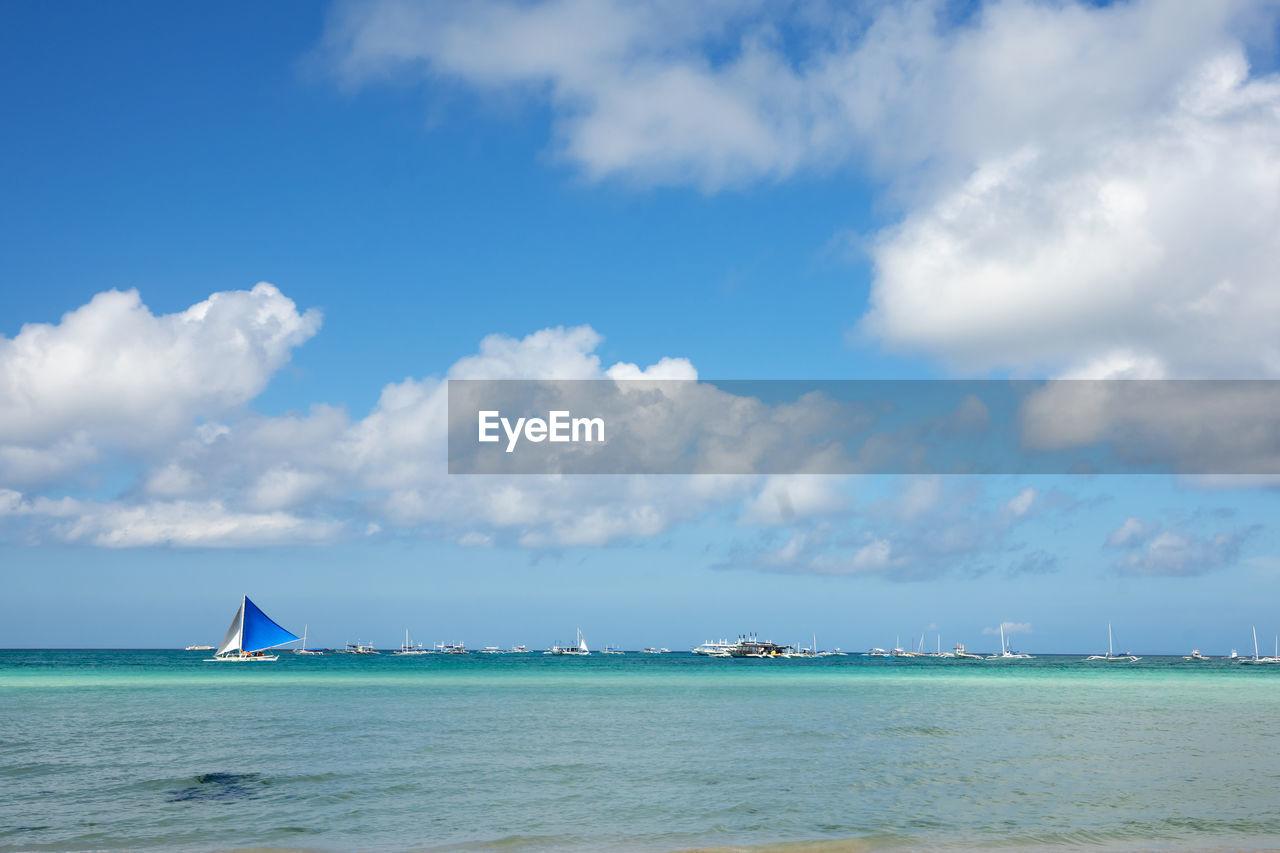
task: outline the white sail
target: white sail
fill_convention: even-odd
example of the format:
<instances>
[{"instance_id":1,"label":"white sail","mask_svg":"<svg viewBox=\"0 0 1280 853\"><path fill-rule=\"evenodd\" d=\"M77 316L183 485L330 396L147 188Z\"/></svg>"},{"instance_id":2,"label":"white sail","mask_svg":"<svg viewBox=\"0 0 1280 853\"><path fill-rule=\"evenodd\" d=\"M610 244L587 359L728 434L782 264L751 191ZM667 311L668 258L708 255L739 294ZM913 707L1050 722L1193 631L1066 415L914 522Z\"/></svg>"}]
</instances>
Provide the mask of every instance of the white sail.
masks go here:
<instances>
[{"instance_id":1,"label":"white sail","mask_svg":"<svg viewBox=\"0 0 1280 853\"><path fill-rule=\"evenodd\" d=\"M214 655L222 655L229 652L239 652L242 648L242 636L244 605L243 599L241 606L237 611L229 628L217 649Z\"/></svg>"},{"instance_id":2,"label":"white sail","mask_svg":"<svg viewBox=\"0 0 1280 853\"><path fill-rule=\"evenodd\" d=\"M588 653L589 651L582 633L579 627L577 631L577 645L581 653Z\"/></svg>"}]
</instances>

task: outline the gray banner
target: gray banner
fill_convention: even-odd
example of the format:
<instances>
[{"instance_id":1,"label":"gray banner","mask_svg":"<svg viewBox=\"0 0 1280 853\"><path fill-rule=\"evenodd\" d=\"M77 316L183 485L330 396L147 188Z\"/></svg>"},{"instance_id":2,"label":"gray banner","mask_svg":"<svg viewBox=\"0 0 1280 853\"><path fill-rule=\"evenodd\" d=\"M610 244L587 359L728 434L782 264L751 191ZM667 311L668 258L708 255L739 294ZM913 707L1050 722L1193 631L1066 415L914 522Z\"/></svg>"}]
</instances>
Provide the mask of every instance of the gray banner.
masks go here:
<instances>
[{"instance_id":1,"label":"gray banner","mask_svg":"<svg viewBox=\"0 0 1280 853\"><path fill-rule=\"evenodd\" d=\"M448 456L450 474L1133 474L1280 475L1280 382L1263 380L831 381L775 380L449 380Z\"/></svg>"}]
</instances>

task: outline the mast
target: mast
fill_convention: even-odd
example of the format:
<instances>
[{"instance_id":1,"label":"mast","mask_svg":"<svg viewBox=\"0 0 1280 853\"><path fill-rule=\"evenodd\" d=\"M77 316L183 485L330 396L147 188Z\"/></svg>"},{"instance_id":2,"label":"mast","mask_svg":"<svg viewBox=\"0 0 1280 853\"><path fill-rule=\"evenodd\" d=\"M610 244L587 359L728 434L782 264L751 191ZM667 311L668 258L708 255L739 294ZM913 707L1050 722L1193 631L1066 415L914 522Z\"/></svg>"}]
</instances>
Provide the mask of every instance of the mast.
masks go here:
<instances>
[{"instance_id":1,"label":"mast","mask_svg":"<svg viewBox=\"0 0 1280 853\"><path fill-rule=\"evenodd\" d=\"M1003 629L1003 622L1000 626L1000 631L1002 651L1002 657L1007 653L1005 637Z\"/></svg>"},{"instance_id":2,"label":"mast","mask_svg":"<svg viewBox=\"0 0 1280 853\"><path fill-rule=\"evenodd\" d=\"M1112 635L1112 629L1110 621L1108 624L1109 649L1108 654L1108 659L1114 656L1113 652Z\"/></svg>"},{"instance_id":3,"label":"mast","mask_svg":"<svg viewBox=\"0 0 1280 853\"><path fill-rule=\"evenodd\" d=\"M1256 625L1253 628L1253 637L1255 649L1255 661L1259 657L1257 640L1256 633Z\"/></svg>"}]
</instances>

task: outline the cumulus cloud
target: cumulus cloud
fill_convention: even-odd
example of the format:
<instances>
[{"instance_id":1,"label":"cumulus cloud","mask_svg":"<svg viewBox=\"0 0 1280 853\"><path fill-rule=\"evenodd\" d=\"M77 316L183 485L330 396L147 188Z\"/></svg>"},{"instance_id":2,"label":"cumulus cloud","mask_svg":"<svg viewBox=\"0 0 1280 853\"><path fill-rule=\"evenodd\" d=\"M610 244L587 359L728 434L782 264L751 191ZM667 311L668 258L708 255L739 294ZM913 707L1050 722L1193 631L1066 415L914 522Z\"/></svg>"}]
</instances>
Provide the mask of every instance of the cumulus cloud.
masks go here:
<instances>
[{"instance_id":1,"label":"cumulus cloud","mask_svg":"<svg viewBox=\"0 0 1280 853\"><path fill-rule=\"evenodd\" d=\"M1273 152L1280 135L1280 78L1250 79L1244 53L1237 46L1191 70L1173 102L1143 122L1115 130L1069 153L1030 143L1014 154L986 161L961 185L881 236L873 253L877 277L864 329L897 348L931 351L967 368L1058 369L1073 377L1112 378L1274 376L1280 374L1280 305L1272 260L1280 251L1280 170Z\"/></svg>"},{"instance_id":2,"label":"cumulus cloud","mask_svg":"<svg viewBox=\"0 0 1280 853\"><path fill-rule=\"evenodd\" d=\"M248 291L219 292L179 313L155 316L142 302L137 291L99 293L89 303L64 315L58 324L27 323L13 339L0 337L0 482L37 484L69 474L114 448L140 450L189 428L197 417L215 417L254 398L290 356L292 350L316 333L321 317L315 309L300 314L294 303L271 284L261 283ZM162 489L178 485L172 476L156 483Z\"/></svg>"}]
</instances>

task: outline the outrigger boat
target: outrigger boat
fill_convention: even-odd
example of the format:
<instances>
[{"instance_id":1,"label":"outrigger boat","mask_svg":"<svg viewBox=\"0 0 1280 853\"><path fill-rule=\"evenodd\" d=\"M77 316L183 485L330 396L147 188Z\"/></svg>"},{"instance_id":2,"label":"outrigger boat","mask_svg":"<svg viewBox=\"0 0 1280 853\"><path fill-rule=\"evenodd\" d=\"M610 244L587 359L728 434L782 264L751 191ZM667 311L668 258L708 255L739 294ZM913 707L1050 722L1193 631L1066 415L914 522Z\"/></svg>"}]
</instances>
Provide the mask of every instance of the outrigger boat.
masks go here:
<instances>
[{"instance_id":1,"label":"outrigger boat","mask_svg":"<svg viewBox=\"0 0 1280 853\"><path fill-rule=\"evenodd\" d=\"M244 596L240 607L237 611L213 658L206 659L207 662L233 661L238 662L263 661L275 661L279 659L279 654L264 654L268 650L300 640L300 638L278 625L250 600Z\"/></svg>"},{"instance_id":2,"label":"outrigger boat","mask_svg":"<svg viewBox=\"0 0 1280 853\"><path fill-rule=\"evenodd\" d=\"M420 643L416 644L411 644L410 642L408 629L406 629L404 642L398 651L393 652L393 655L401 656L408 655L424 655L429 653Z\"/></svg>"}]
</instances>

